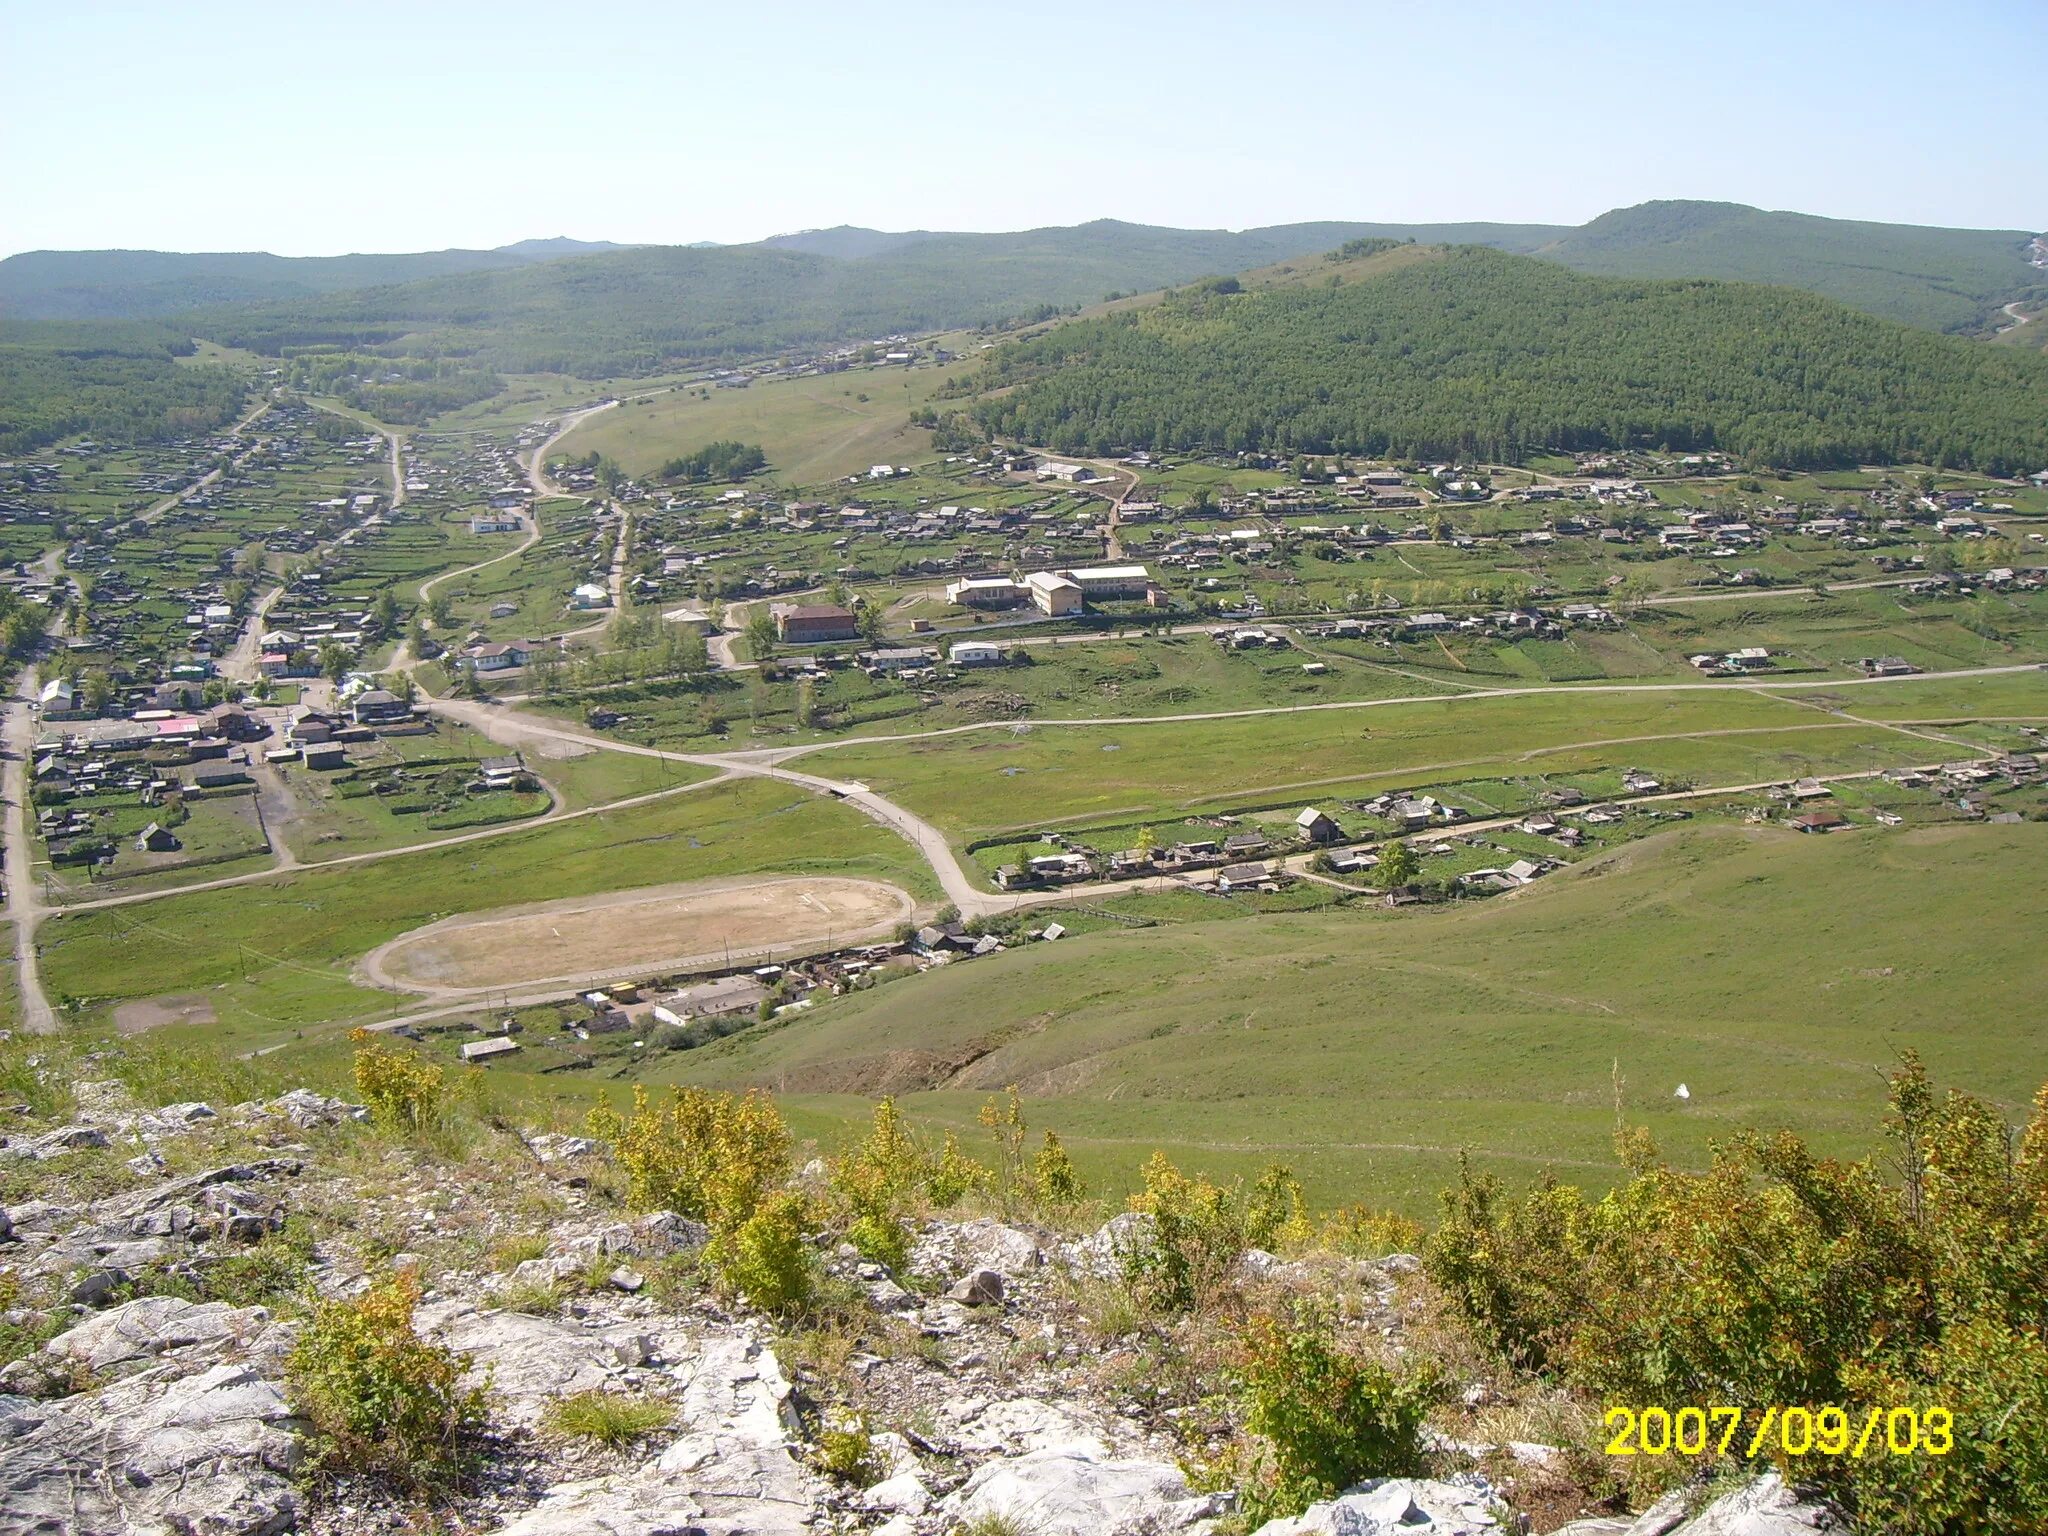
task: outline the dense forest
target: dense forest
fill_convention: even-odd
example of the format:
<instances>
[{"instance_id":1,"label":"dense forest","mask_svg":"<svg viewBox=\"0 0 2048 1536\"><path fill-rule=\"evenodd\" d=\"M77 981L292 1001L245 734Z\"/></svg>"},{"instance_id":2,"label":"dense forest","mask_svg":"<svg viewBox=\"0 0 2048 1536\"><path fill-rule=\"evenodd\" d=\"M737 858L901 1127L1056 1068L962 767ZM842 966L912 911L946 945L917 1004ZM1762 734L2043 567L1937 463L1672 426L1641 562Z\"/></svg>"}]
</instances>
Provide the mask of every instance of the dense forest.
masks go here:
<instances>
[{"instance_id":1,"label":"dense forest","mask_svg":"<svg viewBox=\"0 0 2048 1536\"><path fill-rule=\"evenodd\" d=\"M81 325L0 321L0 454L27 453L68 436L85 435L129 444L188 437L210 431L233 420L247 392L244 380L227 368L179 361L195 351L190 339L164 327L137 323Z\"/></svg>"},{"instance_id":2,"label":"dense forest","mask_svg":"<svg viewBox=\"0 0 2048 1536\"><path fill-rule=\"evenodd\" d=\"M703 481L712 479L739 480L764 468L768 462L763 449L758 445L731 440L719 440L710 443L692 453L668 460L659 470L660 478L668 480Z\"/></svg>"},{"instance_id":3,"label":"dense forest","mask_svg":"<svg viewBox=\"0 0 2048 1536\"><path fill-rule=\"evenodd\" d=\"M495 374L454 360L393 359L343 352L322 352L296 355L290 360L288 382L310 394L335 396L345 405L386 423L421 425L436 416L493 396L502 390L504 381Z\"/></svg>"},{"instance_id":4,"label":"dense forest","mask_svg":"<svg viewBox=\"0 0 2048 1536\"><path fill-rule=\"evenodd\" d=\"M2048 466L2048 360L1889 323L1796 290L1714 282L1632 282L1584 277L1534 259L1461 246L1361 282L1229 294L1189 289L1157 307L1064 325L996 352L983 377L985 387L1021 386L976 408L983 427L1064 452L1099 454L1122 448L1335 452L1513 460L1529 452L1643 445L1690 451L1717 449L1784 467L1915 460L2002 473Z\"/></svg>"}]
</instances>

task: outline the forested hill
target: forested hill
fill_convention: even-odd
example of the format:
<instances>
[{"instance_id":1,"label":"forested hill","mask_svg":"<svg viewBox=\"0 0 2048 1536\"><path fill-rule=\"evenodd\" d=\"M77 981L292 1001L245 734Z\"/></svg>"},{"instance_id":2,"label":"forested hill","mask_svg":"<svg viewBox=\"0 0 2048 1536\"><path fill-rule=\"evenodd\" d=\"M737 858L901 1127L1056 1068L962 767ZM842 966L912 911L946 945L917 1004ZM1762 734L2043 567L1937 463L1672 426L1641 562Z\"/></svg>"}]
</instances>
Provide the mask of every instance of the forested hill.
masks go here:
<instances>
[{"instance_id":1,"label":"forested hill","mask_svg":"<svg viewBox=\"0 0 2048 1536\"><path fill-rule=\"evenodd\" d=\"M1628 277L1709 277L1799 287L1885 317L1937 330L1966 331L1987 327L2001 304L2035 290L2048 295L2048 273L2030 266L2025 255L2032 231L1952 229L1831 219L1716 202L1660 201L1612 211L1538 249L1535 253L1587 273Z\"/></svg>"},{"instance_id":2,"label":"forested hill","mask_svg":"<svg viewBox=\"0 0 2048 1536\"><path fill-rule=\"evenodd\" d=\"M1139 291L1324 250L1384 227L1322 222L1239 232L1166 229L1108 221L1000 235L938 234L900 238L838 229L754 246L644 248L513 270L472 273L312 300L195 315L190 322L206 336L267 352L300 345L388 346L391 351L462 354L504 372L558 371L596 378L653 372L683 360L748 356L896 333L1040 318L1120 292ZM1476 238L1536 243L1557 231L1515 226L1473 226Z\"/></svg>"},{"instance_id":3,"label":"forested hill","mask_svg":"<svg viewBox=\"0 0 2048 1536\"><path fill-rule=\"evenodd\" d=\"M138 250L32 251L0 260L0 316L23 319L155 318L218 304L299 300L333 292L483 270L520 268L542 261L621 248L558 238L526 241L494 250L449 250L396 254L362 254L327 257L284 257L265 252L183 253Z\"/></svg>"},{"instance_id":4,"label":"forested hill","mask_svg":"<svg viewBox=\"0 0 2048 1536\"><path fill-rule=\"evenodd\" d=\"M181 333L150 323L83 324L0 322L0 455L27 453L64 438L81 434L124 443L197 436L230 422L248 394L246 381L227 368L184 362L194 347Z\"/></svg>"},{"instance_id":5,"label":"forested hill","mask_svg":"<svg viewBox=\"0 0 2048 1536\"><path fill-rule=\"evenodd\" d=\"M1890 323L1793 289L1699 281L1641 282L1585 277L1540 260L1461 246L1393 266L1367 281L1222 294L1203 286L1153 307L1058 326L995 353L982 380L988 388L1016 387L976 407L985 427L1063 452L1103 453L1118 448L1308 451L1513 460L1529 450L1655 445L1690 451L1717 448L1788 467L1919 460L2004 473L2048 466L2048 359Z\"/></svg>"}]
</instances>

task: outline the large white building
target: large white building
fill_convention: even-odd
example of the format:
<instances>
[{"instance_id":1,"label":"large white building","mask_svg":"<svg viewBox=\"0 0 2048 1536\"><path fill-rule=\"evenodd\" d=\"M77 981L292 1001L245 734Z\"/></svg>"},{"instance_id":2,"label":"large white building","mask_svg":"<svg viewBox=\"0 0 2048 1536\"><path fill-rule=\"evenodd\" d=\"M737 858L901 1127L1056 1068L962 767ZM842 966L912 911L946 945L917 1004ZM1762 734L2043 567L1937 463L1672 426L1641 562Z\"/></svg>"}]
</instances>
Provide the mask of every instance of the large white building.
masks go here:
<instances>
[{"instance_id":1,"label":"large white building","mask_svg":"<svg viewBox=\"0 0 2048 1536\"><path fill-rule=\"evenodd\" d=\"M1062 573L1078 586L1087 600L1143 597L1152 584L1146 566L1133 564L1072 569Z\"/></svg>"},{"instance_id":2,"label":"large white building","mask_svg":"<svg viewBox=\"0 0 2048 1536\"><path fill-rule=\"evenodd\" d=\"M1008 577L970 577L951 583L946 589L946 600L954 605L970 608L1004 608L1017 606L1026 601L1029 595L1024 585Z\"/></svg>"}]
</instances>

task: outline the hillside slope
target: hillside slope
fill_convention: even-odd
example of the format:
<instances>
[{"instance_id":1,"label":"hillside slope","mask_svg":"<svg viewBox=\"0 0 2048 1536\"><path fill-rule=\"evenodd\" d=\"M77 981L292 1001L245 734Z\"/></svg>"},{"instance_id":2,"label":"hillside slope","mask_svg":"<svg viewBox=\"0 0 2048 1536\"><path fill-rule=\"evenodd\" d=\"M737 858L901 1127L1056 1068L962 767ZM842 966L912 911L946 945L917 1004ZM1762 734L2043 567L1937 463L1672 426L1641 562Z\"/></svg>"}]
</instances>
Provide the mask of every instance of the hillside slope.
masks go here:
<instances>
[{"instance_id":1,"label":"hillside slope","mask_svg":"<svg viewBox=\"0 0 2048 1536\"><path fill-rule=\"evenodd\" d=\"M441 275L522 267L532 263L622 247L557 238L524 241L494 250L450 250L396 254L356 254L328 257L283 257L264 252L187 253L129 250L25 252L0 261L0 315L23 319L153 318L216 304L284 301Z\"/></svg>"},{"instance_id":2,"label":"hillside slope","mask_svg":"<svg viewBox=\"0 0 2048 1536\"><path fill-rule=\"evenodd\" d=\"M1657 201L1608 212L1534 252L1584 273L1635 278L1707 277L1802 288L1884 317L1936 330L1968 331L1987 328L1999 306L2036 288L2048 290L2048 273L2030 266L2025 255L2032 231L1951 229L1831 219L1715 202Z\"/></svg>"},{"instance_id":3,"label":"hillside slope","mask_svg":"<svg viewBox=\"0 0 2048 1536\"><path fill-rule=\"evenodd\" d=\"M987 429L1064 451L1101 453L1129 445L1171 450L1328 452L1511 459L1531 450L1651 445L1689 451L1721 449L1782 466L1922 460L2004 473L2048 464L2048 369L2039 358L1890 323L1791 289L1700 281L1649 283L1584 277L1547 262L1471 246L1385 268L1372 280L1274 287L1235 295L1191 289L1160 305L1064 325L996 353L982 382L1005 393L978 406Z\"/></svg>"}]
</instances>

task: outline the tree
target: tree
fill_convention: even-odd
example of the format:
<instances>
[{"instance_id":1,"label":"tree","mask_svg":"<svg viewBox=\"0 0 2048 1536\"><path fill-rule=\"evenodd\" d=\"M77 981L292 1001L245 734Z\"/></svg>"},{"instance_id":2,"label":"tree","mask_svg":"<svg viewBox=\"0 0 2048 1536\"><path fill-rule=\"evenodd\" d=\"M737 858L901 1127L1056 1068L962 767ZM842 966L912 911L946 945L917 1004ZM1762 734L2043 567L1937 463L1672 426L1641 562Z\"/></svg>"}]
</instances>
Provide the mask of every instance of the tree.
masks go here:
<instances>
[{"instance_id":1,"label":"tree","mask_svg":"<svg viewBox=\"0 0 2048 1536\"><path fill-rule=\"evenodd\" d=\"M778 636L774 619L764 608L756 607L749 616L745 631L749 653L755 661L764 661L774 654Z\"/></svg>"},{"instance_id":2,"label":"tree","mask_svg":"<svg viewBox=\"0 0 2048 1536\"><path fill-rule=\"evenodd\" d=\"M387 585L379 591L373 610L374 619L380 636L388 636L396 632L399 620L398 604L393 589Z\"/></svg>"},{"instance_id":3,"label":"tree","mask_svg":"<svg viewBox=\"0 0 2048 1536\"><path fill-rule=\"evenodd\" d=\"M884 615L880 606L872 602L862 604L856 619L856 626L860 634L871 646L880 644L884 636Z\"/></svg>"},{"instance_id":4,"label":"tree","mask_svg":"<svg viewBox=\"0 0 2048 1536\"><path fill-rule=\"evenodd\" d=\"M94 669L84 675L82 682L85 706L95 715L104 711L112 702L115 692L113 682L104 670Z\"/></svg>"},{"instance_id":5,"label":"tree","mask_svg":"<svg viewBox=\"0 0 2048 1536\"><path fill-rule=\"evenodd\" d=\"M1413 883L1419 871L1419 862L1411 846L1405 840L1396 840L1381 847L1378 869L1382 885L1389 890Z\"/></svg>"},{"instance_id":6,"label":"tree","mask_svg":"<svg viewBox=\"0 0 2048 1536\"><path fill-rule=\"evenodd\" d=\"M318 663L321 674L338 686L346 676L351 666L352 658L347 648L335 643L321 645L318 655Z\"/></svg>"}]
</instances>

